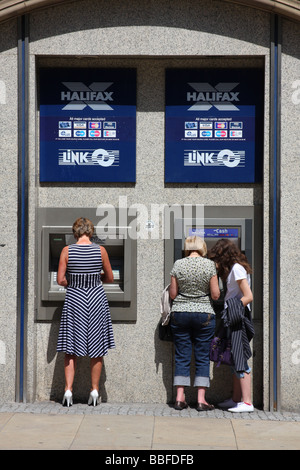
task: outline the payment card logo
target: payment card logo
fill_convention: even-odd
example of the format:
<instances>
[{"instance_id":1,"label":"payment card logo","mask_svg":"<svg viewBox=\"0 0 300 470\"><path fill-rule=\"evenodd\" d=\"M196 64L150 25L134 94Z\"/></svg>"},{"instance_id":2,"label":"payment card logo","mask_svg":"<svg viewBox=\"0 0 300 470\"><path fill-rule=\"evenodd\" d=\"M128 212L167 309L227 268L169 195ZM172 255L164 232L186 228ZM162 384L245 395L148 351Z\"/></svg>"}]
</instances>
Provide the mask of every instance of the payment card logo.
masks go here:
<instances>
[{"instance_id":1,"label":"payment card logo","mask_svg":"<svg viewBox=\"0 0 300 470\"><path fill-rule=\"evenodd\" d=\"M200 137L205 138L211 138L212 136L212 131L208 130L200 130Z\"/></svg>"},{"instance_id":2,"label":"payment card logo","mask_svg":"<svg viewBox=\"0 0 300 470\"><path fill-rule=\"evenodd\" d=\"M74 137L86 137L86 131L84 130L78 130L74 131Z\"/></svg>"},{"instance_id":3,"label":"payment card logo","mask_svg":"<svg viewBox=\"0 0 300 470\"><path fill-rule=\"evenodd\" d=\"M228 131L224 130L220 131L215 131L215 137L224 138L228 137L227 136Z\"/></svg>"},{"instance_id":4,"label":"payment card logo","mask_svg":"<svg viewBox=\"0 0 300 470\"><path fill-rule=\"evenodd\" d=\"M89 122L88 125L89 129L100 129L101 127L101 122L97 122L91 121L93 122Z\"/></svg>"},{"instance_id":5,"label":"payment card logo","mask_svg":"<svg viewBox=\"0 0 300 470\"><path fill-rule=\"evenodd\" d=\"M93 137L93 138L97 137L101 137L101 130L89 130L89 137Z\"/></svg>"},{"instance_id":6,"label":"payment card logo","mask_svg":"<svg viewBox=\"0 0 300 470\"><path fill-rule=\"evenodd\" d=\"M215 128L218 129L227 129L228 123L226 122L215 122Z\"/></svg>"}]
</instances>

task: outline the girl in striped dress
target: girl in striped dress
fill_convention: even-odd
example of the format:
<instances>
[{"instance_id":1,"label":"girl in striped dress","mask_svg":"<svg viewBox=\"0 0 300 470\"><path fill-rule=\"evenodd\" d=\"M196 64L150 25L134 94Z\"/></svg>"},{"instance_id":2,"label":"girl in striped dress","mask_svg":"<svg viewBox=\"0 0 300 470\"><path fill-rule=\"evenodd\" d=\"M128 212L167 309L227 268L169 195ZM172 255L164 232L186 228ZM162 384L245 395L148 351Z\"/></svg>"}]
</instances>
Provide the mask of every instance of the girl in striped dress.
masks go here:
<instances>
[{"instance_id":1,"label":"girl in striped dress","mask_svg":"<svg viewBox=\"0 0 300 470\"><path fill-rule=\"evenodd\" d=\"M109 283L113 282L113 275L108 255L105 248L90 241L94 231L94 227L91 221L85 218L78 218L73 225L73 233L77 243L65 247L62 251L60 258L57 277L57 281L59 285L66 287L66 295L61 320L57 346L57 351L65 352L65 360L64 364L65 374L65 392L62 404L72 405L72 389L76 365L77 356L89 356L91 360L91 379L92 385L88 404L97 405L99 394L99 383L103 362L103 358L107 353L109 349L115 346L110 313L107 298L102 283L105 282Z\"/></svg>"}]
</instances>

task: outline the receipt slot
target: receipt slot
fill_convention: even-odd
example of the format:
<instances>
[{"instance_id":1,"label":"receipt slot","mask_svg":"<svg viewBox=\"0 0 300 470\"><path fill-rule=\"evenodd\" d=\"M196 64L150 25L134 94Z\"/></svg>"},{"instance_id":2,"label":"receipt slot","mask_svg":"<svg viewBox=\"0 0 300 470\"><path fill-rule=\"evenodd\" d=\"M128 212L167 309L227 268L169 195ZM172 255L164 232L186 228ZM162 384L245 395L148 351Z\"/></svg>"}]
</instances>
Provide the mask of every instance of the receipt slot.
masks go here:
<instances>
[{"instance_id":1,"label":"receipt slot","mask_svg":"<svg viewBox=\"0 0 300 470\"><path fill-rule=\"evenodd\" d=\"M73 221L82 216L89 218L94 223L95 232L91 240L94 243L104 246L109 256L114 278L113 283L104 283L103 285L110 307L112 320L136 320L136 241L130 237L130 221L132 216L128 218L128 225L102 226L95 209L62 209L50 208L48 209L40 209L39 214L38 230L39 238L38 242L37 277L38 292L36 314L37 320L53 320L60 316L65 296L66 289L57 283L57 273L60 255L63 248L76 242L72 232ZM124 221L124 214L122 220Z\"/></svg>"},{"instance_id":2,"label":"receipt slot","mask_svg":"<svg viewBox=\"0 0 300 470\"><path fill-rule=\"evenodd\" d=\"M184 242L186 237L193 235L197 235L204 239L207 245L208 250L213 247L218 240L224 238L229 239L238 246L241 251L244 252L253 270L251 277L251 285L254 297L253 306L253 318L257 319L261 318L262 312L262 237L261 206L206 206L197 211L197 206L193 206L190 210L186 211L184 206L181 206L181 211L177 211L177 214L170 212L170 236L165 239L165 284L167 285L170 281L170 272L175 261L176 260L184 257ZM185 213L188 213L188 217L185 217ZM202 217L196 217L201 213ZM182 213L182 217L177 215Z\"/></svg>"}]
</instances>

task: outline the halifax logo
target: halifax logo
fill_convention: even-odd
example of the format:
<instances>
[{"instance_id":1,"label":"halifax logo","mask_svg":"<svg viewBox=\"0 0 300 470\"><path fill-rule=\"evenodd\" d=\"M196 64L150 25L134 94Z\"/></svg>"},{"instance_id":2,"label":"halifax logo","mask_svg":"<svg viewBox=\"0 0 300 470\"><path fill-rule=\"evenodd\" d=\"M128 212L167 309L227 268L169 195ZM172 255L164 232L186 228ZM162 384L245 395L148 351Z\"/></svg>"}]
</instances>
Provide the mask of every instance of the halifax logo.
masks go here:
<instances>
[{"instance_id":1,"label":"halifax logo","mask_svg":"<svg viewBox=\"0 0 300 470\"><path fill-rule=\"evenodd\" d=\"M239 111L239 108L232 103L240 101L238 97L239 92L235 92L231 91L240 83L219 83L214 87L207 83L188 83L195 91L191 92L187 92L187 101L194 101L195 103L187 111L207 111L214 107L220 111Z\"/></svg>"},{"instance_id":2,"label":"halifax logo","mask_svg":"<svg viewBox=\"0 0 300 470\"><path fill-rule=\"evenodd\" d=\"M63 84L69 91L61 91L61 101L66 101L70 102L61 109L71 111L82 110L88 106L94 110L110 111L114 109L106 101L113 101L113 91L106 91L114 82L93 82L89 87L81 82L62 82Z\"/></svg>"}]
</instances>

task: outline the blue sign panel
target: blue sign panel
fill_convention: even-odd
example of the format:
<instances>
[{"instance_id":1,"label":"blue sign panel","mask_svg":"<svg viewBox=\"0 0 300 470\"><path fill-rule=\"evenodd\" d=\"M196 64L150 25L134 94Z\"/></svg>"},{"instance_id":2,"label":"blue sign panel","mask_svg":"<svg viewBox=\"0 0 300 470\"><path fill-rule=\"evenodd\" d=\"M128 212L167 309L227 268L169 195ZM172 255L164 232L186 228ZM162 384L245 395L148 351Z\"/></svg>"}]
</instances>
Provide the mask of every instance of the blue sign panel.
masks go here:
<instances>
[{"instance_id":1,"label":"blue sign panel","mask_svg":"<svg viewBox=\"0 0 300 470\"><path fill-rule=\"evenodd\" d=\"M218 228L191 228L189 231L189 236L198 236L204 238L238 238L239 233L239 229L238 228L220 227Z\"/></svg>"},{"instance_id":2,"label":"blue sign panel","mask_svg":"<svg viewBox=\"0 0 300 470\"><path fill-rule=\"evenodd\" d=\"M136 69L49 68L40 68L40 182L135 182L136 170Z\"/></svg>"},{"instance_id":3,"label":"blue sign panel","mask_svg":"<svg viewBox=\"0 0 300 470\"><path fill-rule=\"evenodd\" d=\"M263 122L264 92L263 69L167 69L166 75L165 144L165 181L181 183L249 183L260 182L262 178L263 158Z\"/></svg>"}]
</instances>

